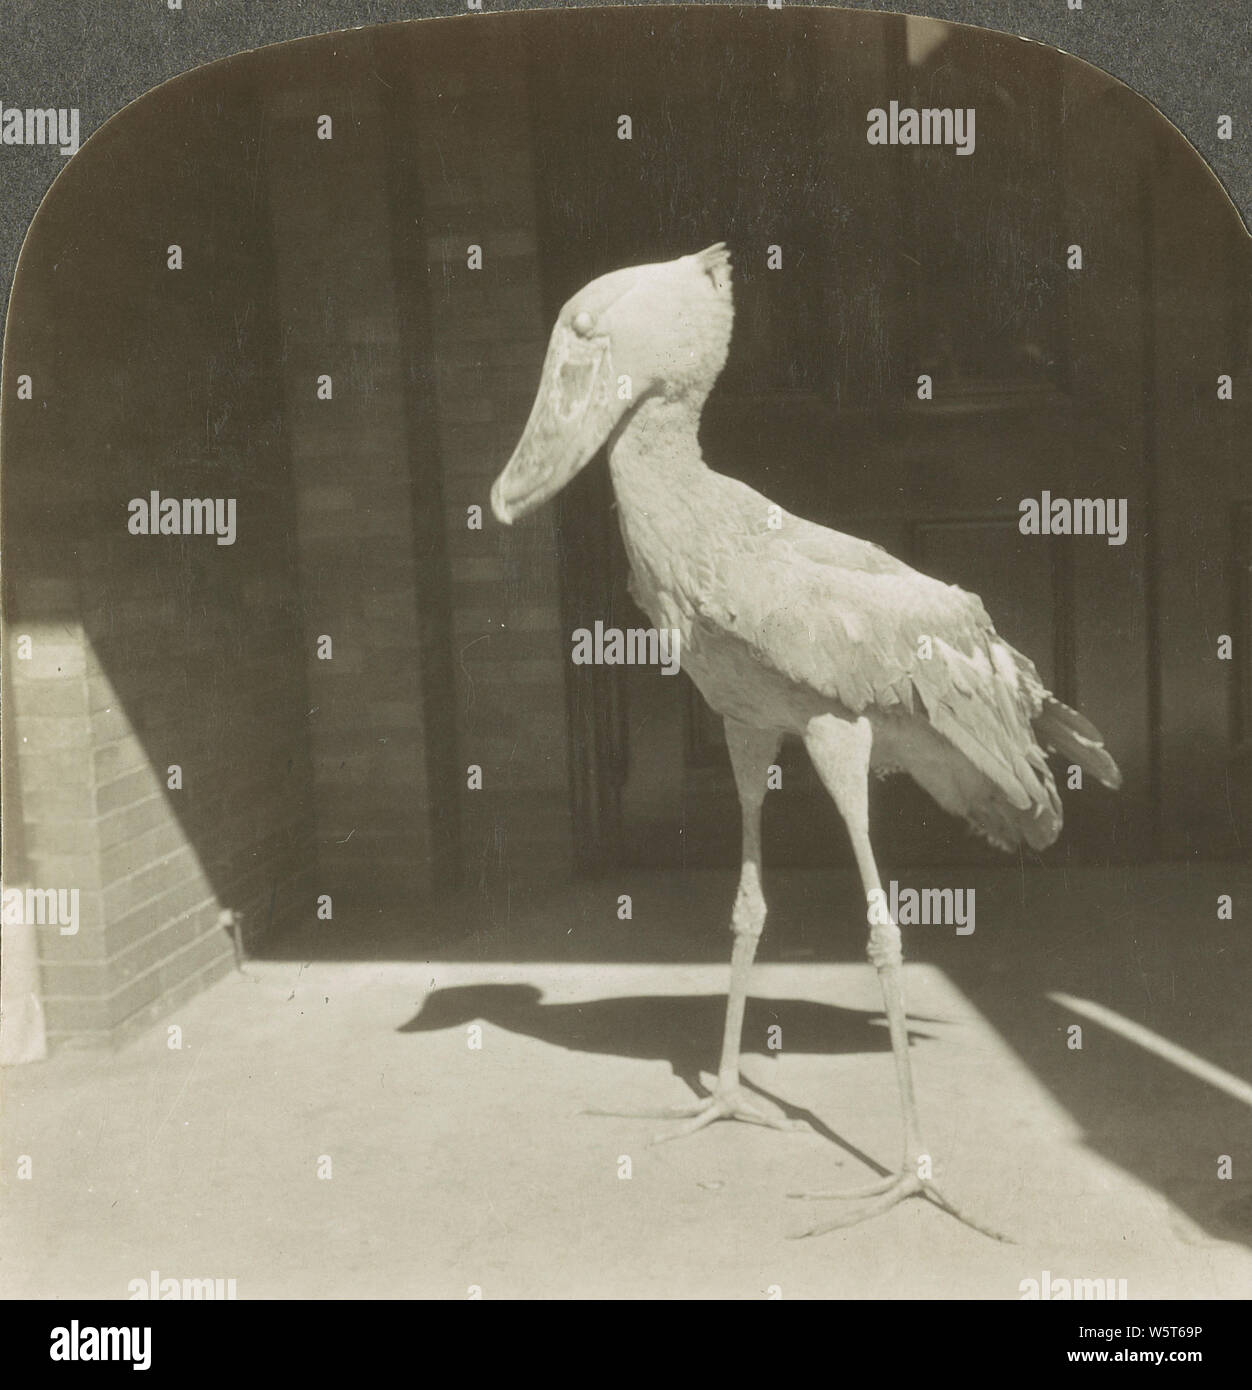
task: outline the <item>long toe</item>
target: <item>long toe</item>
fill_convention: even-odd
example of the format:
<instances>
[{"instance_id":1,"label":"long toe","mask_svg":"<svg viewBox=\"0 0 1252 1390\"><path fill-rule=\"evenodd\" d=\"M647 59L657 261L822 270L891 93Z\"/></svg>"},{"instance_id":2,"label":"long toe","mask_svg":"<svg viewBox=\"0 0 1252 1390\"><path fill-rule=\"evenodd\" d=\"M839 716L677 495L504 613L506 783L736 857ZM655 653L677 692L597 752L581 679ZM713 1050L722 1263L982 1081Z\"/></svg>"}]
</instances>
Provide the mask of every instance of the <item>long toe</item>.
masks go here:
<instances>
[{"instance_id":1,"label":"long toe","mask_svg":"<svg viewBox=\"0 0 1252 1390\"><path fill-rule=\"evenodd\" d=\"M794 1199L823 1201L832 1200L860 1200L887 1192L893 1188L900 1180L899 1175L889 1175L881 1179L855 1188L787 1193L788 1197Z\"/></svg>"},{"instance_id":2,"label":"long toe","mask_svg":"<svg viewBox=\"0 0 1252 1390\"><path fill-rule=\"evenodd\" d=\"M962 1209L951 1202L930 1181L919 1179L913 1171L907 1170L901 1174L853 1189L788 1195L806 1197L812 1200L844 1199L859 1202L853 1208L842 1211L831 1220L815 1224L790 1238L814 1236L849 1227L882 1214L901 1202L913 1197L922 1197L958 1221L983 1235L1002 1243L1013 1243L1009 1237L971 1217Z\"/></svg>"},{"instance_id":3,"label":"long toe","mask_svg":"<svg viewBox=\"0 0 1252 1390\"><path fill-rule=\"evenodd\" d=\"M882 1183L871 1184L864 1188L834 1195L862 1199L862 1204L852 1209L844 1211L832 1220L818 1223L796 1234L793 1238L802 1238L824 1234L837 1229L843 1229L884 1213L900 1202L924 1192L921 1181L911 1172L895 1176ZM832 1194L816 1194L818 1200L826 1200Z\"/></svg>"},{"instance_id":4,"label":"long toe","mask_svg":"<svg viewBox=\"0 0 1252 1390\"><path fill-rule=\"evenodd\" d=\"M929 1181L922 1183L923 1194L936 1206L966 1226L1000 1243L1012 1244L1016 1243L1011 1237L973 1218L963 1209L950 1201Z\"/></svg>"},{"instance_id":5,"label":"long toe","mask_svg":"<svg viewBox=\"0 0 1252 1390\"><path fill-rule=\"evenodd\" d=\"M702 1101L679 1106L638 1110L623 1110L588 1107L580 1111L581 1114L599 1117L664 1120L678 1120L701 1115L712 1103L713 1098L709 1097Z\"/></svg>"},{"instance_id":6,"label":"long toe","mask_svg":"<svg viewBox=\"0 0 1252 1390\"><path fill-rule=\"evenodd\" d=\"M707 1099L699 1112L674 1129L655 1135L649 1143L654 1145L685 1137L719 1120L733 1120L787 1132L804 1128L804 1124L766 1111L747 1099L740 1088L730 1091L719 1091Z\"/></svg>"},{"instance_id":7,"label":"long toe","mask_svg":"<svg viewBox=\"0 0 1252 1390\"><path fill-rule=\"evenodd\" d=\"M734 1120L781 1131L790 1132L807 1128L804 1122L769 1112L750 1099L741 1087L719 1088L710 1095L688 1105L659 1109L632 1111L589 1108L581 1113L603 1117L654 1119L681 1121L671 1129L655 1135L649 1142L653 1145L688 1136L719 1120Z\"/></svg>"}]
</instances>

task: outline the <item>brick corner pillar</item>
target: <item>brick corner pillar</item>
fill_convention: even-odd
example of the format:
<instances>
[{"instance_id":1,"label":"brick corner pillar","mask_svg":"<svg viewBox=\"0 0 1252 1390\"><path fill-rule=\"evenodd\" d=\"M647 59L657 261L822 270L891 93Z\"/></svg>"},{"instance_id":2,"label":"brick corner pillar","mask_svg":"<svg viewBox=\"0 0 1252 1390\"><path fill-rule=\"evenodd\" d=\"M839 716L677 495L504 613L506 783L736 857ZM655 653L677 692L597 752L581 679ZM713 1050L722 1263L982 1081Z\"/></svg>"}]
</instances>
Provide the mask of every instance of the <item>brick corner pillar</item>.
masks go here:
<instances>
[{"instance_id":1,"label":"brick corner pillar","mask_svg":"<svg viewBox=\"0 0 1252 1390\"><path fill-rule=\"evenodd\" d=\"M4 838L5 1032L15 1025L27 1035L39 1013L51 1044L67 1039L106 1042L114 1019L103 910L91 713L93 662L89 638L74 617L76 585L70 578L32 577L28 569L20 579L10 580L4 656ZM36 1060L36 1056L10 1056L18 1040L4 1037L5 1060ZM22 981L18 998L8 974L14 958ZM32 984L42 993L42 1006L23 997ZM13 1008L26 1018L17 1026L8 1014Z\"/></svg>"}]
</instances>

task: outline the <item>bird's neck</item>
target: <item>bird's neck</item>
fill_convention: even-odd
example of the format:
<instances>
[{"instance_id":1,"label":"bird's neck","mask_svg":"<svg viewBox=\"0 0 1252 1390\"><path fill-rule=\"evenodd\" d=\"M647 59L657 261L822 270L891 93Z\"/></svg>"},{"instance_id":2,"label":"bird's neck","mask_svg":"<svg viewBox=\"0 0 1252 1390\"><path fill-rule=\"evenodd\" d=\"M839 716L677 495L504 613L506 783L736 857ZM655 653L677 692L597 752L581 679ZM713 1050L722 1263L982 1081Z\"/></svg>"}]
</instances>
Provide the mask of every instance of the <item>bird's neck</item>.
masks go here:
<instances>
[{"instance_id":1,"label":"bird's neck","mask_svg":"<svg viewBox=\"0 0 1252 1390\"><path fill-rule=\"evenodd\" d=\"M698 482L711 471L703 459L698 439L701 402L687 398L671 401L658 397L650 397L641 402L620 425L609 447L609 465L620 505L628 499L643 504L651 496L658 501L689 484Z\"/></svg>"},{"instance_id":2,"label":"bird's neck","mask_svg":"<svg viewBox=\"0 0 1252 1390\"><path fill-rule=\"evenodd\" d=\"M704 462L698 440L701 401L688 398L672 401L655 397L643 400L622 424L609 449L609 464L623 536L631 563L645 589L672 589L674 582L673 566L707 533L710 516L709 495L719 476Z\"/></svg>"}]
</instances>

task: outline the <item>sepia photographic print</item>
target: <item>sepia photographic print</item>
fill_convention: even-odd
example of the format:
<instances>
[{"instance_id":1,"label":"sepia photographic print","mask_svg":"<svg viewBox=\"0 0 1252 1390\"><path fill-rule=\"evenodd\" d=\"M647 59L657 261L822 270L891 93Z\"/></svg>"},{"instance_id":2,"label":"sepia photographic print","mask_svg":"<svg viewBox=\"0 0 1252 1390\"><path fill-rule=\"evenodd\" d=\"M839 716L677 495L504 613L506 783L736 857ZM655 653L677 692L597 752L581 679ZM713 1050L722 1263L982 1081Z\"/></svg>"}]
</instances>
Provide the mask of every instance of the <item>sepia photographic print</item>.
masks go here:
<instances>
[{"instance_id":1,"label":"sepia photographic print","mask_svg":"<svg viewBox=\"0 0 1252 1390\"><path fill-rule=\"evenodd\" d=\"M50 91L0 90L0 161L43 155L49 185L20 247L5 326L0 437L3 562L3 1011L0 1017L0 1295L64 1305L38 1338L48 1360L158 1365L142 1304L269 1300L788 1300L1061 1302L1102 1305L1058 1343L1057 1365L1096 1344L1123 1361L1198 1361L1198 1314L1108 1324L1109 1304L1245 1300L1252 1292L1252 943L1252 252L1243 211L1171 114L1073 50L923 15L765 4L457 12L264 43L174 75L99 122ZM1201 118L1247 164L1247 97Z\"/></svg>"}]
</instances>

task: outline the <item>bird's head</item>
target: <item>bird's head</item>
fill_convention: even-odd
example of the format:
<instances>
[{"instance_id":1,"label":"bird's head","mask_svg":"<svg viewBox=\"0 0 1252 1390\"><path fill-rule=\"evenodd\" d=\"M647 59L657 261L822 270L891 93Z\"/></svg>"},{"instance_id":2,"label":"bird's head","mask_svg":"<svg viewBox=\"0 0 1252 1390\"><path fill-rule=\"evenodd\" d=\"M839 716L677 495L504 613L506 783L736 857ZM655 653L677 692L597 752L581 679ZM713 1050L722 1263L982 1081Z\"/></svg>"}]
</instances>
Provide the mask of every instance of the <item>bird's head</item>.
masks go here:
<instances>
[{"instance_id":1,"label":"bird's head","mask_svg":"<svg viewBox=\"0 0 1252 1390\"><path fill-rule=\"evenodd\" d=\"M542 991L533 985L522 983L487 983L434 989L425 999L417 1014L396 1031L403 1033L440 1031L476 1020L491 1022L504 1026L527 1019L541 1007Z\"/></svg>"},{"instance_id":2,"label":"bird's head","mask_svg":"<svg viewBox=\"0 0 1252 1390\"><path fill-rule=\"evenodd\" d=\"M730 257L724 242L699 252L666 262L618 270L593 280L563 305L550 339L537 396L520 441L491 490L492 510L499 521L511 523L553 496L593 457L623 419L651 397L690 401L696 413L724 366L729 348L733 310Z\"/></svg>"}]
</instances>

